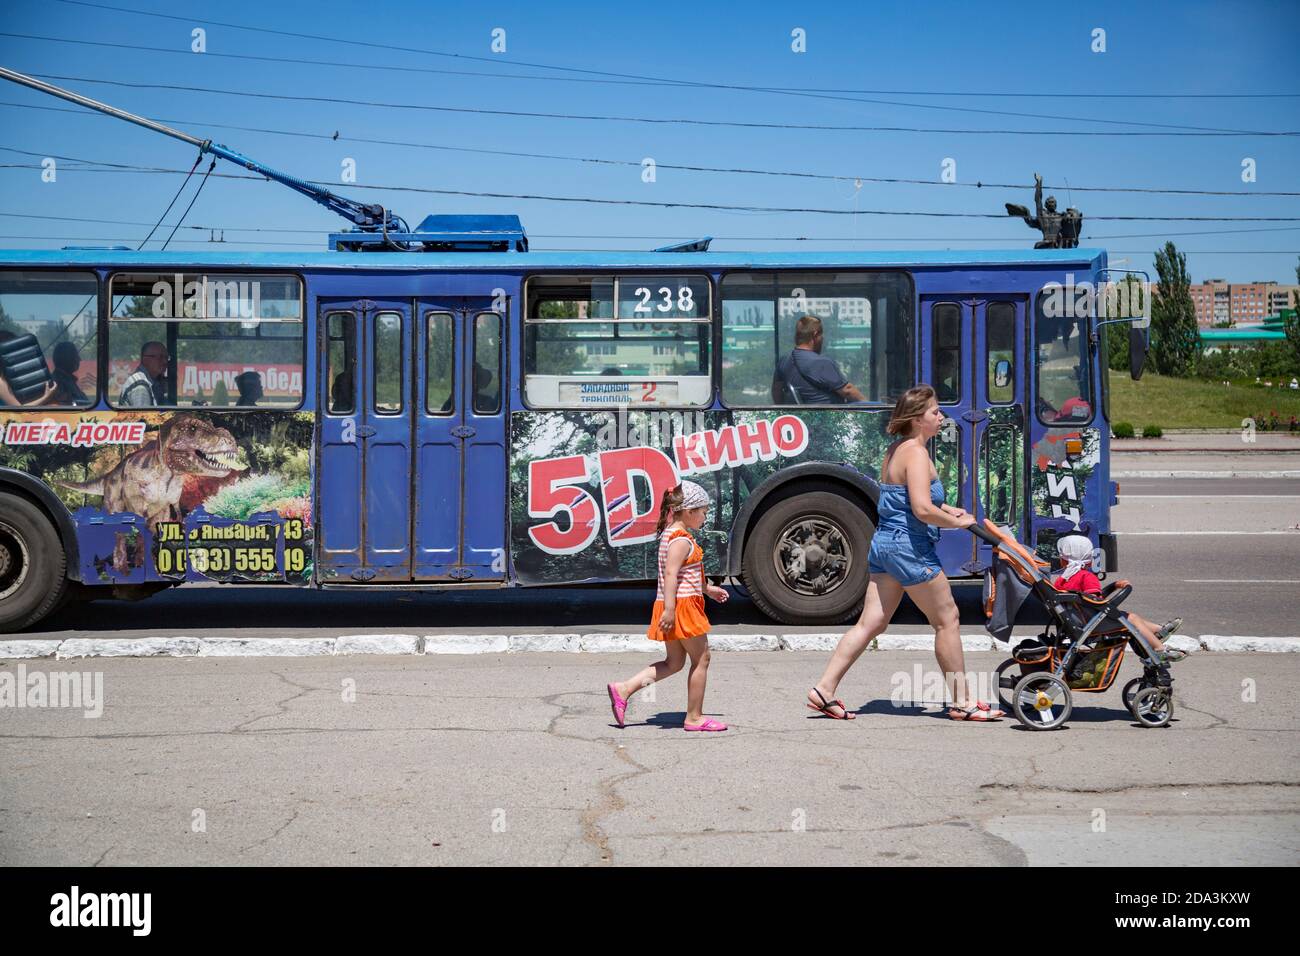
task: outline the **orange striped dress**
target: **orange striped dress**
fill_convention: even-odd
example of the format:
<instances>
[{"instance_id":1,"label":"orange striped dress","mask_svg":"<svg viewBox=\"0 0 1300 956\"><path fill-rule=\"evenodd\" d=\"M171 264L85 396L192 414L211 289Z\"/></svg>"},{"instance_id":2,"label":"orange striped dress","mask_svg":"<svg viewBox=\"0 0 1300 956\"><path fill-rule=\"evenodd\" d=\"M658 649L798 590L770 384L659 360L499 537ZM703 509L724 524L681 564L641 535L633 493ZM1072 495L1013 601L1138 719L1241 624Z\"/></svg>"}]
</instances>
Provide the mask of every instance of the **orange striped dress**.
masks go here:
<instances>
[{"instance_id":1,"label":"orange striped dress","mask_svg":"<svg viewBox=\"0 0 1300 956\"><path fill-rule=\"evenodd\" d=\"M647 636L655 641L677 640L705 635L711 627L705 613L704 598L703 550L687 530L666 530L661 536L658 553L658 587ZM693 548L678 573L674 628L665 632L659 625L664 606L664 583L666 563L670 542L683 536L691 541Z\"/></svg>"}]
</instances>

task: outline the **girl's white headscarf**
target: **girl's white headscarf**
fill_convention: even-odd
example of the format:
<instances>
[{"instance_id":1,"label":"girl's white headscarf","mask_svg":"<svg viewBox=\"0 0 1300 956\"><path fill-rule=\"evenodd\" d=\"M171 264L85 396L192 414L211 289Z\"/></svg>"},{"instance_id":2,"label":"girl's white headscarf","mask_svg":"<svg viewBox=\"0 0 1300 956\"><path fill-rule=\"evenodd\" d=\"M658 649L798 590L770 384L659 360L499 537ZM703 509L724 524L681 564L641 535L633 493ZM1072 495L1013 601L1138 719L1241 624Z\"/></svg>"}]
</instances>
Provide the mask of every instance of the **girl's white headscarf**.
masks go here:
<instances>
[{"instance_id":1,"label":"girl's white headscarf","mask_svg":"<svg viewBox=\"0 0 1300 956\"><path fill-rule=\"evenodd\" d=\"M1081 570L1091 566L1093 558L1093 547L1091 541L1086 537L1079 535L1070 535L1058 539L1057 544L1058 553L1067 563L1062 573L1063 580L1067 582L1071 579Z\"/></svg>"},{"instance_id":2,"label":"girl's white headscarf","mask_svg":"<svg viewBox=\"0 0 1300 956\"><path fill-rule=\"evenodd\" d=\"M683 499L680 509L687 510L709 506L711 502L708 494L703 487L693 482L683 480L681 484Z\"/></svg>"}]
</instances>

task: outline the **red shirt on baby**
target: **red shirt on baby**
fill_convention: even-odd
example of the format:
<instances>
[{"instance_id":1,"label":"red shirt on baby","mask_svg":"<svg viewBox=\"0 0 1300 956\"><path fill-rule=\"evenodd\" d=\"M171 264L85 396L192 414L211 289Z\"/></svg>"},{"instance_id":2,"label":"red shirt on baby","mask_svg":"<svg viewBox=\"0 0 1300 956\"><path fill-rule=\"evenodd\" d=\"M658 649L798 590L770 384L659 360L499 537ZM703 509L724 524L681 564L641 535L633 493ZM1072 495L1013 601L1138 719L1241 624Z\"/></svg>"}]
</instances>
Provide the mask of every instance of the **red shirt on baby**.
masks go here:
<instances>
[{"instance_id":1,"label":"red shirt on baby","mask_svg":"<svg viewBox=\"0 0 1300 956\"><path fill-rule=\"evenodd\" d=\"M1086 569L1081 569L1067 582L1061 575L1054 581L1054 585L1057 589L1087 593L1100 592L1102 588L1100 580L1090 571Z\"/></svg>"}]
</instances>

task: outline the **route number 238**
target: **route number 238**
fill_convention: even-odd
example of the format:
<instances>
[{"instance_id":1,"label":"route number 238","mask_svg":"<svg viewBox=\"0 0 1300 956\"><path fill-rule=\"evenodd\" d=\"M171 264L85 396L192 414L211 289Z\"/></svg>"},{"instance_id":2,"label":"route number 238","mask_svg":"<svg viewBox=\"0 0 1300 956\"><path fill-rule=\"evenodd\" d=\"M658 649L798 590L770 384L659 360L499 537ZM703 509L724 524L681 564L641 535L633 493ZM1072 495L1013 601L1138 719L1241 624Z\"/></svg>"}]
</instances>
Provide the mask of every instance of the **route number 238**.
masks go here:
<instances>
[{"instance_id":1,"label":"route number 238","mask_svg":"<svg viewBox=\"0 0 1300 956\"><path fill-rule=\"evenodd\" d=\"M657 293L646 287L639 287L634 291L639 301L634 310L635 313L641 314L657 312L666 313L674 311L674 298L673 291L669 286L659 287ZM680 313L693 314L695 309L692 287L683 285L676 290L676 310ZM662 297L662 301L652 302L656 294Z\"/></svg>"}]
</instances>

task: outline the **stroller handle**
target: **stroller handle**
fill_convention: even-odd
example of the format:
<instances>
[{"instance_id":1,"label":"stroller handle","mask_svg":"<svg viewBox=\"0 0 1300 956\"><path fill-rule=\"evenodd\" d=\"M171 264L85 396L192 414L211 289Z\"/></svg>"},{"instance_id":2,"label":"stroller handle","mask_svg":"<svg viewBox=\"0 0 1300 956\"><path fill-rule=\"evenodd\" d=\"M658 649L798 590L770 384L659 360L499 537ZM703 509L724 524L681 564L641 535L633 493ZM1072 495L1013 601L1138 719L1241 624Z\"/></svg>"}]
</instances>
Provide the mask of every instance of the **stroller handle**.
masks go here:
<instances>
[{"instance_id":1,"label":"stroller handle","mask_svg":"<svg viewBox=\"0 0 1300 956\"><path fill-rule=\"evenodd\" d=\"M978 521L967 529L977 537L994 546L1002 545L1002 539L992 533L984 527Z\"/></svg>"}]
</instances>

